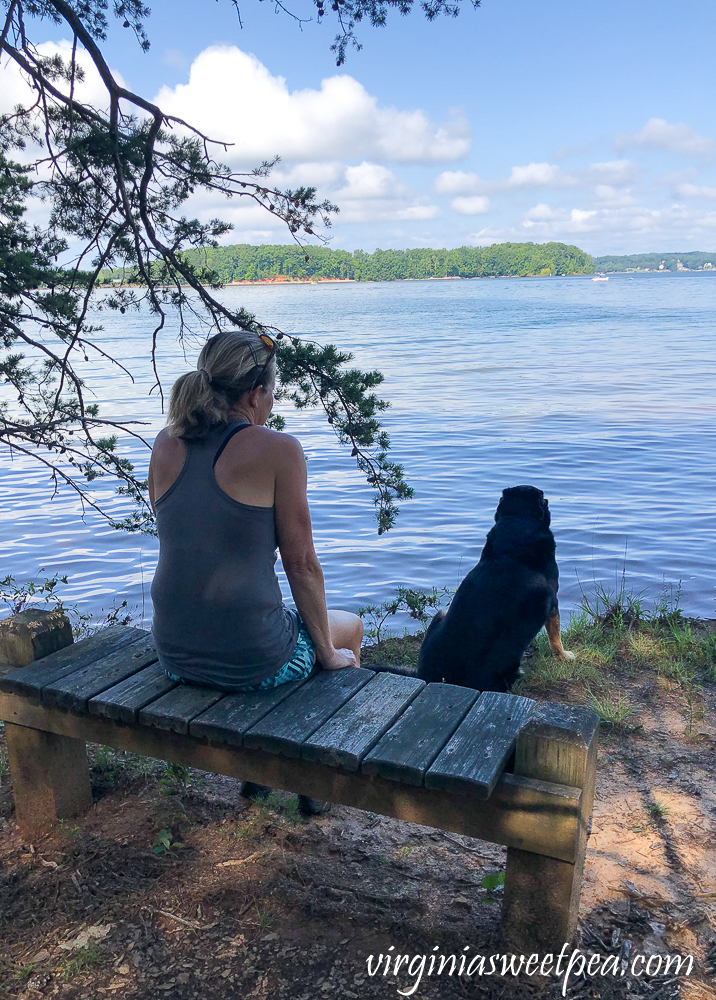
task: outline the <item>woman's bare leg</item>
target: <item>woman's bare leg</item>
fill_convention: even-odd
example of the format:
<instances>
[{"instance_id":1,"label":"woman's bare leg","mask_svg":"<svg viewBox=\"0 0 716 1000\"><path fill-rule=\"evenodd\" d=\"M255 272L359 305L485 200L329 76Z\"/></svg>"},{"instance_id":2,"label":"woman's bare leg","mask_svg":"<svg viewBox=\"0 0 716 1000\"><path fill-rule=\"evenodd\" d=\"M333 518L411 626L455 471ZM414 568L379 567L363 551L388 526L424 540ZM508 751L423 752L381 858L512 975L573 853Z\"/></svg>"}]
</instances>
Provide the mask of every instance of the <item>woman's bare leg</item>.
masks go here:
<instances>
[{"instance_id":1,"label":"woman's bare leg","mask_svg":"<svg viewBox=\"0 0 716 1000\"><path fill-rule=\"evenodd\" d=\"M359 616L342 610L328 609L328 615L329 627L333 646L337 649L345 648L350 649L354 652L356 659L356 665L360 666L360 651L363 634L363 623Z\"/></svg>"}]
</instances>

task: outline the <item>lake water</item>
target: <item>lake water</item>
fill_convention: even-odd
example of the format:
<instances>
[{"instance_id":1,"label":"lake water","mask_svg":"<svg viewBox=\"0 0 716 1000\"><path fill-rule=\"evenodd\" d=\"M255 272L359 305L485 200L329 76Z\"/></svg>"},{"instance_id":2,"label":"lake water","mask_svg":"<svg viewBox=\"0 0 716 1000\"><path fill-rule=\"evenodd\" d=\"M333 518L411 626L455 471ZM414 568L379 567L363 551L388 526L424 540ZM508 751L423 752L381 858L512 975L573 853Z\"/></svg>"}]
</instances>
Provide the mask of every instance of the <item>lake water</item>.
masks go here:
<instances>
[{"instance_id":1,"label":"lake water","mask_svg":"<svg viewBox=\"0 0 716 1000\"><path fill-rule=\"evenodd\" d=\"M716 381L716 273L616 275L607 283L593 283L588 277L227 288L219 294L288 332L353 351L356 365L385 373L381 394L393 404L384 416L394 459L403 463L416 497L404 503L393 531L377 537L370 491L321 415L281 405L290 432L299 436L307 453L315 544L324 569L329 605L351 609L392 596L397 585L455 587L478 558L502 488L520 484L538 485L549 499L560 567L560 601L567 611L598 582L614 590L625 573L626 587L653 600L681 583L681 607L688 614L714 618L716 590ZM30 460L2 455L0 543L2 573L26 580L41 570L69 574L66 598L96 615L120 597L148 624L151 617L149 588L157 556L156 539L114 532L91 509L83 516L73 495L64 489L52 500L47 474ZM147 395L153 381L147 360L152 320L146 315L102 316L106 327L98 342L136 372L136 381L94 359L80 366L105 415L147 421L142 431L151 441L164 422L157 397ZM197 344L186 344L186 362L171 330L161 343L160 369L168 383L196 363ZM133 442L126 451L144 476L149 455ZM112 487L100 480L95 493L107 497Z\"/></svg>"}]
</instances>

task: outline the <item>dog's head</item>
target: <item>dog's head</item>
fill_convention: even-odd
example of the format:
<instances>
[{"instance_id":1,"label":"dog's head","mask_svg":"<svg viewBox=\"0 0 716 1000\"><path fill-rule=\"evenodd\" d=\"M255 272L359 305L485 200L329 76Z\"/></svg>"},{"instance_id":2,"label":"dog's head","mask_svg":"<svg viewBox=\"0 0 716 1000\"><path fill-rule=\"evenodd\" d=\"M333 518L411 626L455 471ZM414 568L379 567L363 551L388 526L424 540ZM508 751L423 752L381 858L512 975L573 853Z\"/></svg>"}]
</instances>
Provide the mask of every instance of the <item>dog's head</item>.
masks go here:
<instances>
[{"instance_id":1,"label":"dog's head","mask_svg":"<svg viewBox=\"0 0 716 1000\"><path fill-rule=\"evenodd\" d=\"M532 486L524 485L504 489L495 513L495 522L498 522L501 518L510 516L519 517L531 517L541 522L545 527L549 526L551 518L547 500L541 490Z\"/></svg>"}]
</instances>

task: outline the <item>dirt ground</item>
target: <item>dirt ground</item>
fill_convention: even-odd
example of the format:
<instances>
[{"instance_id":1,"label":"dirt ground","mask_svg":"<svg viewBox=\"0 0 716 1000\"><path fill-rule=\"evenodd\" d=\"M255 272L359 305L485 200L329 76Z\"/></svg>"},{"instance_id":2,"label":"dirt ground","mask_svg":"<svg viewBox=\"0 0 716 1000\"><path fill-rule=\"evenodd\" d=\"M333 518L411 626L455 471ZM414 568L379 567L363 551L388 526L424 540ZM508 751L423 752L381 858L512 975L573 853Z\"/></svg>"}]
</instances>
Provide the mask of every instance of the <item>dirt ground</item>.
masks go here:
<instances>
[{"instance_id":1,"label":"dirt ground","mask_svg":"<svg viewBox=\"0 0 716 1000\"><path fill-rule=\"evenodd\" d=\"M484 888L483 880L504 870L505 850L465 838L341 807L321 818L299 819L292 795L274 795L266 804L242 800L238 781L206 774L138 773L129 759L97 749L92 773L97 800L90 814L31 845L16 834L7 770L0 777L0 998L60 997L64 1000L94 1000L99 997L306 1000L336 997L351 1000L390 1000L403 994L424 998L555 998L562 995L563 979L555 976L426 976L412 995L415 975L369 975L368 956L395 954L501 953L497 932L501 887ZM716 1000L716 684L702 686L699 706L687 705L675 683L646 672L622 679L620 689L636 711L627 725L602 728L594 818L584 878L577 945L606 957L678 953L695 957L691 976L571 976L565 994L571 998ZM580 691L563 684L548 692L553 700L581 700Z\"/></svg>"}]
</instances>

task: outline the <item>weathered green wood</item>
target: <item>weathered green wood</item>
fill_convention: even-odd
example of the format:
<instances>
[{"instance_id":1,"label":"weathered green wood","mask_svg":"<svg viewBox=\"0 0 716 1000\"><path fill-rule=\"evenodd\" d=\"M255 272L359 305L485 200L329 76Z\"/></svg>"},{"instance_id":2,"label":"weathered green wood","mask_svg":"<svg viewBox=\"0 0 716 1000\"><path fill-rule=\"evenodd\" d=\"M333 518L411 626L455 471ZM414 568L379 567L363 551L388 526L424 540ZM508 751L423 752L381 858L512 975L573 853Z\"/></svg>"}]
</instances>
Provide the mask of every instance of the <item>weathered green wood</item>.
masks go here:
<instances>
[{"instance_id":1,"label":"weathered green wood","mask_svg":"<svg viewBox=\"0 0 716 1000\"><path fill-rule=\"evenodd\" d=\"M157 660L156 648L151 636L146 636L117 651L66 676L44 686L41 695L43 704L80 713L86 711L88 699L111 687Z\"/></svg>"},{"instance_id":2,"label":"weathered green wood","mask_svg":"<svg viewBox=\"0 0 716 1000\"><path fill-rule=\"evenodd\" d=\"M217 704L201 714L191 722L189 732L194 736L210 740L219 744L224 743L234 746L242 746L245 733L256 723L307 682L306 678L260 692L228 694Z\"/></svg>"},{"instance_id":3,"label":"weathered green wood","mask_svg":"<svg viewBox=\"0 0 716 1000\"><path fill-rule=\"evenodd\" d=\"M213 688L184 684L178 684L174 689L139 710L138 721L143 725L187 735L192 720L224 697L224 693Z\"/></svg>"},{"instance_id":4,"label":"weathered green wood","mask_svg":"<svg viewBox=\"0 0 716 1000\"><path fill-rule=\"evenodd\" d=\"M356 771L362 760L425 686L424 682L415 678L385 673L378 673L303 744L301 754L303 759L343 767L350 771Z\"/></svg>"},{"instance_id":5,"label":"weathered green wood","mask_svg":"<svg viewBox=\"0 0 716 1000\"><path fill-rule=\"evenodd\" d=\"M33 608L26 609L0 621L0 675L14 668L24 666L72 644L73 638L70 621L65 614L57 610L46 610Z\"/></svg>"},{"instance_id":6,"label":"weathered green wood","mask_svg":"<svg viewBox=\"0 0 716 1000\"><path fill-rule=\"evenodd\" d=\"M366 756L360 766L363 774L379 774L385 778L420 786L423 782L425 773L453 734L479 696L478 691L449 684L431 683L424 688L397 721Z\"/></svg>"},{"instance_id":7,"label":"weathered green wood","mask_svg":"<svg viewBox=\"0 0 716 1000\"><path fill-rule=\"evenodd\" d=\"M547 952L572 939L577 926L585 852L594 795L599 719L595 712L580 706L541 703L518 736L515 757L515 776L524 776L552 783L560 782L581 788L577 826L573 856L567 859L542 856L527 849L510 847L507 853L501 931L508 946L522 952Z\"/></svg>"},{"instance_id":8,"label":"weathered green wood","mask_svg":"<svg viewBox=\"0 0 716 1000\"><path fill-rule=\"evenodd\" d=\"M136 721L139 710L174 688L177 682L170 680L156 662L92 698L88 702L88 709L90 714L118 720L127 723Z\"/></svg>"},{"instance_id":9,"label":"weathered green wood","mask_svg":"<svg viewBox=\"0 0 716 1000\"><path fill-rule=\"evenodd\" d=\"M534 711L534 700L518 696L493 692L484 692L468 713L449 741L425 774L425 787L471 793L485 800L491 793L514 747L518 733Z\"/></svg>"},{"instance_id":10,"label":"weathered green wood","mask_svg":"<svg viewBox=\"0 0 716 1000\"><path fill-rule=\"evenodd\" d=\"M79 815L91 807L92 801L86 746L83 740L7 722L5 727L10 771L16 810L16 821L21 834L33 837L44 832L58 820Z\"/></svg>"},{"instance_id":11,"label":"weathered green wood","mask_svg":"<svg viewBox=\"0 0 716 1000\"><path fill-rule=\"evenodd\" d=\"M214 745L183 735L146 726L51 709L16 696L0 693L0 719L12 724L110 746L208 771L227 775L449 831L566 860L574 860L580 789L503 773L490 799L477 805L470 796L406 785L315 763L242 747Z\"/></svg>"},{"instance_id":12,"label":"weathered green wood","mask_svg":"<svg viewBox=\"0 0 716 1000\"><path fill-rule=\"evenodd\" d=\"M150 635L147 631L129 626L113 626L96 633L89 637L57 651L27 666L9 671L0 680L0 691L21 695L36 700L40 700L42 690L45 686L73 673L89 664L93 663L110 655L132 643Z\"/></svg>"},{"instance_id":13,"label":"weathered green wood","mask_svg":"<svg viewBox=\"0 0 716 1000\"><path fill-rule=\"evenodd\" d=\"M302 743L306 740L374 676L374 671L351 667L340 670L319 672L247 731L243 743L248 748L258 748L292 757L300 757Z\"/></svg>"}]
</instances>

